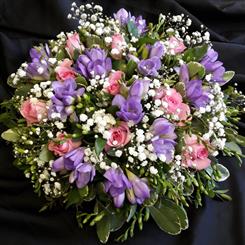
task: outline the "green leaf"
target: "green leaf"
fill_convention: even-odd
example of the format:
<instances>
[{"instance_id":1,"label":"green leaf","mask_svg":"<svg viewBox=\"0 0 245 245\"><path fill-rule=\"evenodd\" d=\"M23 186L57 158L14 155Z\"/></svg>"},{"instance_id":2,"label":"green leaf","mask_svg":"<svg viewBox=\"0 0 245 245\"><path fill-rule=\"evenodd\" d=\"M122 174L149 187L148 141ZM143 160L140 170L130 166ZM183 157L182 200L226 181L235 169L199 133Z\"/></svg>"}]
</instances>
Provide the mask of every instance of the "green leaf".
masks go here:
<instances>
[{"instance_id":1,"label":"green leaf","mask_svg":"<svg viewBox=\"0 0 245 245\"><path fill-rule=\"evenodd\" d=\"M76 83L78 84L82 84L81 85L86 87L88 84L87 80L82 76L80 75L78 75L76 79Z\"/></svg>"},{"instance_id":2,"label":"green leaf","mask_svg":"<svg viewBox=\"0 0 245 245\"><path fill-rule=\"evenodd\" d=\"M23 84L17 88L15 92L15 95L22 96L24 96L25 97L33 86L33 84Z\"/></svg>"},{"instance_id":3,"label":"green leaf","mask_svg":"<svg viewBox=\"0 0 245 245\"><path fill-rule=\"evenodd\" d=\"M145 37L140 38L138 42L137 43L137 47L140 47L145 44L149 44L153 45L157 40L152 38L148 36L143 36Z\"/></svg>"},{"instance_id":4,"label":"green leaf","mask_svg":"<svg viewBox=\"0 0 245 245\"><path fill-rule=\"evenodd\" d=\"M116 70L120 70L124 72L126 72L126 68L127 66L125 61L123 60L118 61L120 60L114 60L112 63L113 69Z\"/></svg>"},{"instance_id":5,"label":"green leaf","mask_svg":"<svg viewBox=\"0 0 245 245\"><path fill-rule=\"evenodd\" d=\"M126 74L127 78L131 78L134 73L136 68L137 68L137 63L132 60L130 60L127 65L126 68Z\"/></svg>"},{"instance_id":6,"label":"green leaf","mask_svg":"<svg viewBox=\"0 0 245 245\"><path fill-rule=\"evenodd\" d=\"M234 77L235 73L234 71L226 71L224 74L223 79L227 82L228 82Z\"/></svg>"},{"instance_id":7,"label":"green leaf","mask_svg":"<svg viewBox=\"0 0 245 245\"><path fill-rule=\"evenodd\" d=\"M189 227L189 223L186 211L185 209L173 202L169 200L165 199L163 200L162 201L162 205L164 205L172 209L176 212L178 216L180 221L181 227L183 230L187 229Z\"/></svg>"},{"instance_id":8,"label":"green leaf","mask_svg":"<svg viewBox=\"0 0 245 245\"><path fill-rule=\"evenodd\" d=\"M121 208L119 211L113 214L109 215L110 228L110 232L111 231L113 232L118 230L122 227L126 220L126 216L124 211Z\"/></svg>"},{"instance_id":9,"label":"green leaf","mask_svg":"<svg viewBox=\"0 0 245 245\"><path fill-rule=\"evenodd\" d=\"M129 222L132 218L136 212L137 208L137 205L131 205L130 208L129 214L126 221Z\"/></svg>"},{"instance_id":10,"label":"green leaf","mask_svg":"<svg viewBox=\"0 0 245 245\"><path fill-rule=\"evenodd\" d=\"M187 62L194 61L200 61L206 53L208 49L208 45L206 44L202 46L197 46L193 48L188 49L184 52L183 59L183 60Z\"/></svg>"},{"instance_id":11,"label":"green leaf","mask_svg":"<svg viewBox=\"0 0 245 245\"><path fill-rule=\"evenodd\" d=\"M189 63L188 64L189 74L190 78L192 78L197 75L198 75L201 80L203 78L205 74L205 70L204 66L197 62L191 62Z\"/></svg>"},{"instance_id":12,"label":"green leaf","mask_svg":"<svg viewBox=\"0 0 245 245\"><path fill-rule=\"evenodd\" d=\"M216 177L216 181L220 182L225 181L228 177L229 179L230 174L228 169L224 166L221 164L217 164L216 167L220 175L219 177Z\"/></svg>"},{"instance_id":13,"label":"green leaf","mask_svg":"<svg viewBox=\"0 0 245 245\"><path fill-rule=\"evenodd\" d=\"M99 46L101 48L105 48L105 44L103 40L103 38L101 38L95 35L91 35L91 36L86 37L86 46L89 48L91 48L95 46Z\"/></svg>"},{"instance_id":14,"label":"green leaf","mask_svg":"<svg viewBox=\"0 0 245 245\"><path fill-rule=\"evenodd\" d=\"M184 97L186 96L185 85L183 82L179 82L175 85L175 89Z\"/></svg>"},{"instance_id":15,"label":"green leaf","mask_svg":"<svg viewBox=\"0 0 245 245\"><path fill-rule=\"evenodd\" d=\"M133 21L129 21L127 25L127 26L129 33L135 37L139 37L139 33L137 28L134 22Z\"/></svg>"},{"instance_id":16,"label":"green leaf","mask_svg":"<svg viewBox=\"0 0 245 245\"><path fill-rule=\"evenodd\" d=\"M180 221L176 212L172 209L163 205L161 205L160 208L158 208L153 206L149 207L150 213L152 217L160 229L168 233L168 234L175 235L179 234L181 231L181 226Z\"/></svg>"},{"instance_id":17,"label":"green leaf","mask_svg":"<svg viewBox=\"0 0 245 245\"><path fill-rule=\"evenodd\" d=\"M242 152L240 147L234 142L226 142L225 146L226 148L227 149L231 151L235 152L240 155L242 155Z\"/></svg>"},{"instance_id":18,"label":"green leaf","mask_svg":"<svg viewBox=\"0 0 245 245\"><path fill-rule=\"evenodd\" d=\"M4 140L12 142L17 142L19 140L20 136L16 131L12 129L9 129L7 130L1 134L1 136Z\"/></svg>"},{"instance_id":19,"label":"green leaf","mask_svg":"<svg viewBox=\"0 0 245 245\"><path fill-rule=\"evenodd\" d=\"M67 198L67 202L66 207L67 208L72 205L75 204L76 204L80 203L83 199L84 198L88 195L88 186L83 187L85 188L79 189L72 189L69 193Z\"/></svg>"},{"instance_id":20,"label":"green leaf","mask_svg":"<svg viewBox=\"0 0 245 245\"><path fill-rule=\"evenodd\" d=\"M98 237L101 243L106 243L108 241L110 233L111 227L110 228L110 223L109 219L107 215L105 215L100 221L96 223L96 229Z\"/></svg>"},{"instance_id":21,"label":"green leaf","mask_svg":"<svg viewBox=\"0 0 245 245\"><path fill-rule=\"evenodd\" d=\"M95 151L97 155L98 157L99 155L103 150L106 144L106 140L102 138L97 138L95 142Z\"/></svg>"},{"instance_id":22,"label":"green leaf","mask_svg":"<svg viewBox=\"0 0 245 245\"><path fill-rule=\"evenodd\" d=\"M48 149L48 146L46 145L44 146L43 146L41 151L39 155L39 159L45 162L49 162L49 161L54 159L54 157L52 153L52 151L51 153Z\"/></svg>"},{"instance_id":23,"label":"green leaf","mask_svg":"<svg viewBox=\"0 0 245 245\"><path fill-rule=\"evenodd\" d=\"M56 55L56 59L59 61L62 60L67 57L66 55L66 51L62 49L60 49Z\"/></svg>"}]
</instances>

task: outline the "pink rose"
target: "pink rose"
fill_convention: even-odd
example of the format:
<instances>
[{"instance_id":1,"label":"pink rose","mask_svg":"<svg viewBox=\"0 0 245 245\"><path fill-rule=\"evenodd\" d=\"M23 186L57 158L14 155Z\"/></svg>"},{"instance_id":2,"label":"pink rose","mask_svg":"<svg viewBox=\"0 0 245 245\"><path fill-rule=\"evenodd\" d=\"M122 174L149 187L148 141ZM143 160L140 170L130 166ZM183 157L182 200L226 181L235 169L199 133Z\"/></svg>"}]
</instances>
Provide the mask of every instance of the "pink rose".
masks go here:
<instances>
[{"instance_id":1,"label":"pink rose","mask_svg":"<svg viewBox=\"0 0 245 245\"><path fill-rule=\"evenodd\" d=\"M62 133L58 133L57 136L57 138L55 140L51 141L48 143L48 147L49 151L55 152L53 153L58 156L62 156L67 153L77 148L81 145L81 141L74 141L71 139L66 138L66 134Z\"/></svg>"},{"instance_id":2,"label":"pink rose","mask_svg":"<svg viewBox=\"0 0 245 245\"><path fill-rule=\"evenodd\" d=\"M55 69L56 75L56 79L59 80L65 80L71 78L75 79L74 78L76 77L76 73L75 72L71 66L73 63L72 61L68 59L64 59Z\"/></svg>"},{"instance_id":3,"label":"pink rose","mask_svg":"<svg viewBox=\"0 0 245 245\"><path fill-rule=\"evenodd\" d=\"M125 45L125 41L122 35L120 34L116 34L112 36L112 42L111 46L112 50L111 51L111 55L114 59L119 60L122 58L122 53L124 49Z\"/></svg>"},{"instance_id":4,"label":"pink rose","mask_svg":"<svg viewBox=\"0 0 245 245\"><path fill-rule=\"evenodd\" d=\"M169 43L170 53L173 55L181 53L186 49L186 47L183 42L183 41L180 40L173 36L169 39Z\"/></svg>"},{"instance_id":5,"label":"pink rose","mask_svg":"<svg viewBox=\"0 0 245 245\"><path fill-rule=\"evenodd\" d=\"M121 86L119 82L122 78L124 74L122 71L116 71L112 73L111 73L109 77L109 85L105 88L107 93L112 94L110 95L115 95L119 93L120 89Z\"/></svg>"},{"instance_id":6,"label":"pink rose","mask_svg":"<svg viewBox=\"0 0 245 245\"><path fill-rule=\"evenodd\" d=\"M114 127L109 130L110 135L107 141L107 147L111 147L120 148L124 146L129 142L131 137L130 138L130 133L129 128L126 122L120 122L119 126L118 127Z\"/></svg>"},{"instance_id":7,"label":"pink rose","mask_svg":"<svg viewBox=\"0 0 245 245\"><path fill-rule=\"evenodd\" d=\"M32 98L25 101L21 104L20 112L22 116L26 119L28 125L41 122L42 120L47 118L47 106L45 101L39 100L35 98Z\"/></svg>"},{"instance_id":8,"label":"pink rose","mask_svg":"<svg viewBox=\"0 0 245 245\"><path fill-rule=\"evenodd\" d=\"M83 46L80 41L79 34L75 32L76 33L72 34L71 33L67 35L67 37L66 48L65 48L67 52L71 58L74 56L74 52L76 49L80 51L82 48L83 50Z\"/></svg>"},{"instance_id":9,"label":"pink rose","mask_svg":"<svg viewBox=\"0 0 245 245\"><path fill-rule=\"evenodd\" d=\"M163 102L166 102L166 110L167 112L172 114L176 112L177 109L181 106L182 102L182 98L181 94L176 91L176 90L172 88L170 89L160 88L157 92L155 98L155 99L159 99Z\"/></svg>"},{"instance_id":10,"label":"pink rose","mask_svg":"<svg viewBox=\"0 0 245 245\"><path fill-rule=\"evenodd\" d=\"M183 152L182 157L183 155L183 160L182 164L185 166L190 167L195 169L200 170L207 168L210 165L211 161L208 157L209 153L207 148L200 142L199 143L196 135L190 135L192 136L186 135L184 140L186 145L185 149Z\"/></svg>"},{"instance_id":11,"label":"pink rose","mask_svg":"<svg viewBox=\"0 0 245 245\"><path fill-rule=\"evenodd\" d=\"M176 114L178 117L180 121L186 121L188 117L190 114L190 108L187 104L183 103L181 103L179 107L176 111L177 112Z\"/></svg>"}]
</instances>

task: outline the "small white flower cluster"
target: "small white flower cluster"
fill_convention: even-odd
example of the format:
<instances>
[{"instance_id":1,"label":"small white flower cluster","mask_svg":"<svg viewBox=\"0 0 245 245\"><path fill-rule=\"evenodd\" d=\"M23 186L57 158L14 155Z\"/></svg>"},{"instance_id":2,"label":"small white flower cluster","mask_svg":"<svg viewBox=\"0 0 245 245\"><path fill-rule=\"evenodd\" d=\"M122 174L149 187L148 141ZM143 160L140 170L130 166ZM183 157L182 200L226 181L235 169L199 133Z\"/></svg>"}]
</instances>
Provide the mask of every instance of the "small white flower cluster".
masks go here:
<instances>
[{"instance_id":1,"label":"small white flower cluster","mask_svg":"<svg viewBox=\"0 0 245 245\"><path fill-rule=\"evenodd\" d=\"M109 129L114 125L116 124L116 120L111 114L107 113L105 113L105 109L100 109L102 110L95 111L92 116L91 118L88 118L86 114L81 114L79 118L80 118L80 121L84 123L82 126L83 130L86 132L90 131L91 127L95 127L93 129L94 132L100 133L104 136L102 137L106 139L108 138L108 129Z\"/></svg>"},{"instance_id":2,"label":"small white flower cluster","mask_svg":"<svg viewBox=\"0 0 245 245\"><path fill-rule=\"evenodd\" d=\"M82 30L87 32L85 34L89 36L92 32L99 36L105 35L106 36L112 33L119 33L120 31L119 27L114 19L108 17L104 17L102 12L103 8L99 5L95 5L92 3L85 4L78 7L76 3L72 3L71 11L72 13L67 15L68 19L77 19L79 20L79 24L78 28Z\"/></svg>"},{"instance_id":3,"label":"small white flower cluster","mask_svg":"<svg viewBox=\"0 0 245 245\"><path fill-rule=\"evenodd\" d=\"M42 82L39 84L35 84L31 90L30 89L30 93L33 95L30 95L30 97L35 96L33 97L39 98L43 96L49 99L53 96L53 88L49 85L51 85L51 81L44 81L46 82Z\"/></svg>"},{"instance_id":4,"label":"small white flower cluster","mask_svg":"<svg viewBox=\"0 0 245 245\"><path fill-rule=\"evenodd\" d=\"M15 86L17 85L21 78L25 78L27 76L26 71L25 71L27 67L27 63L25 62L26 63L22 63L22 64L19 69L18 69L16 73L12 73L10 76L11 80L12 79L11 83Z\"/></svg>"},{"instance_id":5,"label":"small white flower cluster","mask_svg":"<svg viewBox=\"0 0 245 245\"><path fill-rule=\"evenodd\" d=\"M194 45L206 43L210 43L210 33L207 31L203 32L205 31L198 32L200 31L194 31L196 32L192 32L190 35L186 35L185 38L185 42L190 45L190 44ZM203 26L200 27L204 28Z\"/></svg>"},{"instance_id":6,"label":"small white flower cluster","mask_svg":"<svg viewBox=\"0 0 245 245\"><path fill-rule=\"evenodd\" d=\"M209 131L203 135L203 139L206 140L212 140L212 145L217 148L222 150L224 148L226 140L225 131L223 123L226 119L226 115L227 111L226 105L224 101L224 95L219 84L217 83L213 83L212 88L210 91L209 98L210 96L210 102L205 106L207 107L202 107L197 111L196 111L194 115L200 117L204 114L206 114L204 115L210 114L208 121L208 123Z\"/></svg>"},{"instance_id":7,"label":"small white flower cluster","mask_svg":"<svg viewBox=\"0 0 245 245\"><path fill-rule=\"evenodd\" d=\"M66 43L67 38L65 33L64 32L60 32L56 37L58 38L55 40L50 40L50 44L52 48L52 50L51 51L55 53L59 53L58 52L62 46L64 46ZM48 62L54 65L57 61L55 58L49 58Z\"/></svg>"},{"instance_id":8,"label":"small white flower cluster","mask_svg":"<svg viewBox=\"0 0 245 245\"><path fill-rule=\"evenodd\" d=\"M90 84L90 85L86 87L86 89L89 93L90 92L94 90L98 90L98 88L99 86L106 87L107 84L108 86L108 79L104 74L101 76L97 75L93 78L89 80Z\"/></svg>"},{"instance_id":9,"label":"small white flower cluster","mask_svg":"<svg viewBox=\"0 0 245 245\"><path fill-rule=\"evenodd\" d=\"M155 168L154 163L155 162L159 159L164 162L165 162L166 158L164 159L156 155L153 145L149 142L153 136L152 133L148 132L143 129L139 129L135 128L136 133L132 135L133 146L131 146L125 149L126 154L128 162L126 166L128 168L132 168L136 167L138 169L143 168L147 166L149 171L151 175L156 175L158 172L157 168Z\"/></svg>"},{"instance_id":10,"label":"small white flower cluster","mask_svg":"<svg viewBox=\"0 0 245 245\"><path fill-rule=\"evenodd\" d=\"M181 164L182 157L180 156L182 155L176 155L174 160L171 165L171 168L168 173L170 174L170 179L174 180L173 181L179 185L179 184L183 184L184 183L186 179L184 175L182 173L183 168Z\"/></svg>"}]
</instances>

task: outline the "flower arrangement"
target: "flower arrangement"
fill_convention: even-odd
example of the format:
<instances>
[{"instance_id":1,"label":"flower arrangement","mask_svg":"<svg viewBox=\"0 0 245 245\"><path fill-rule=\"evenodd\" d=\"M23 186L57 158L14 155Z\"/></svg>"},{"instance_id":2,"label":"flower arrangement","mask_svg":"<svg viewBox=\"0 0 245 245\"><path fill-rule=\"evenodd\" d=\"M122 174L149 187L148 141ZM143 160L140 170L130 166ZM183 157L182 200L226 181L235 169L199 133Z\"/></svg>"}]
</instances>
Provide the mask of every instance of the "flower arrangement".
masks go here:
<instances>
[{"instance_id":1,"label":"flower arrangement","mask_svg":"<svg viewBox=\"0 0 245 245\"><path fill-rule=\"evenodd\" d=\"M174 235L188 228L188 219L185 209L191 206L201 206L203 195L212 198L230 199L225 190L220 190L218 183L229 178L229 170L217 161L216 156L220 153L229 156L236 156L241 163L243 155L239 145L245 146L245 137L238 135L236 123L239 119L239 115L243 112L245 97L232 86L223 86L233 78L234 72L225 70L209 40L209 34L204 27L194 32L188 31L192 21L184 14L173 16L160 14L158 24L148 24L141 16L136 17L124 9L120 9L112 18L103 15L101 6L90 4L78 6L74 2L68 17L79 21L78 30L70 33L61 33L47 44L35 47L30 50L30 62L22 64L15 74L10 75L7 83L16 89L13 98L0 104L4 111L0 116L0 121L6 125L8 129L2 133L2 138L12 143L15 163L31 181L35 192L46 197L47 202L42 211L55 205L62 205L66 208L76 206L78 223L81 227L86 225L95 226L101 243L106 243L111 232L122 230L117 241L124 241L133 235L137 226L141 231L145 222L152 217L161 230Z\"/></svg>"}]
</instances>

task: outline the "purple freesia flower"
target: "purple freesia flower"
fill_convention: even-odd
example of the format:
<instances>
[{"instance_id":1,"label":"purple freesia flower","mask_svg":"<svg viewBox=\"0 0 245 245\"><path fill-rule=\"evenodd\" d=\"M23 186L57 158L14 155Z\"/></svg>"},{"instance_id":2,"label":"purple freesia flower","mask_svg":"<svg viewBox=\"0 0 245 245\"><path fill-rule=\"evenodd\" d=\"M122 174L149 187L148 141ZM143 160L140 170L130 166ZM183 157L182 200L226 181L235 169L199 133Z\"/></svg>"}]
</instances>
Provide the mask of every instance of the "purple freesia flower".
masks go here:
<instances>
[{"instance_id":1,"label":"purple freesia flower","mask_svg":"<svg viewBox=\"0 0 245 245\"><path fill-rule=\"evenodd\" d=\"M114 18L119 21L120 25L126 25L130 19L131 17L131 13L126 10L123 8L121 8L115 15L114 13Z\"/></svg>"},{"instance_id":2,"label":"purple freesia flower","mask_svg":"<svg viewBox=\"0 0 245 245\"><path fill-rule=\"evenodd\" d=\"M162 42L158 41L153 44L155 45L148 45L147 47L149 50L149 58L156 57L160 58L164 55L165 51L165 47Z\"/></svg>"},{"instance_id":3,"label":"purple freesia flower","mask_svg":"<svg viewBox=\"0 0 245 245\"><path fill-rule=\"evenodd\" d=\"M114 205L118 208L122 206L125 199L125 193L126 189L131 188L132 185L131 184L120 168L114 169L115 168L111 168L109 169L108 169L104 175L104 176L107 180L105 183L105 191L108 192L109 192L113 199L114 203Z\"/></svg>"},{"instance_id":4,"label":"purple freesia flower","mask_svg":"<svg viewBox=\"0 0 245 245\"><path fill-rule=\"evenodd\" d=\"M155 56L154 57L140 61L138 64L138 69L141 74L145 76L157 77L156 76L158 75L158 71L161 67L161 61L159 57Z\"/></svg>"},{"instance_id":5,"label":"purple freesia flower","mask_svg":"<svg viewBox=\"0 0 245 245\"><path fill-rule=\"evenodd\" d=\"M205 56L203 58L200 63L205 67L206 71L207 72L211 74L211 81L216 82L217 82L221 85L223 85L227 82L224 79L225 68L223 67L223 63L219 61L217 61L218 57L218 54L214 49L210 48L207 52Z\"/></svg>"},{"instance_id":6,"label":"purple freesia flower","mask_svg":"<svg viewBox=\"0 0 245 245\"><path fill-rule=\"evenodd\" d=\"M52 113L59 113L62 120L66 120L67 116L72 114L74 111L74 109L72 105L76 100L76 99L84 93L84 88L81 88L77 89L77 85L74 79L68 79L63 82L64 81L55 81L52 83L52 87L54 92L54 96L51 98L52 104L49 110L49 117L52 118Z\"/></svg>"},{"instance_id":7,"label":"purple freesia flower","mask_svg":"<svg viewBox=\"0 0 245 245\"><path fill-rule=\"evenodd\" d=\"M74 170L76 166L80 164L83 160L84 156L84 149L81 147L79 147L67 153L63 156L59 158L54 161L52 167L53 171L58 172L64 170Z\"/></svg>"},{"instance_id":8,"label":"purple freesia flower","mask_svg":"<svg viewBox=\"0 0 245 245\"><path fill-rule=\"evenodd\" d=\"M185 64L181 66L179 72L180 79L183 83L184 82L186 90L186 95L187 97L196 108L205 107L208 103L210 99L209 100L209 95L208 91L203 89L202 84L202 80L189 80L189 75L188 66Z\"/></svg>"},{"instance_id":9,"label":"purple freesia flower","mask_svg":"<svg viewBox=\"0 0 245 245\"><path fill-rule=\"evenodd\" d=\"M50 75L49 68L49 64L48 59L50 56L50 51L48 46L46 43L45 47L37 49L38 48L32 48L30 51L30 56L32 60L30 63L28 63L26 70L27 77L28 77L35 80L45 80L49 79Z\"/></svg>"},{"instance_id":10,"label":"purple freesia flower","mask_svg":"<svg viewBox=\"0 0 245 245\"><path fill-rule=\"evenodd\" d=\"M85 163L83 159L84 157L84 150L81 146L67 153L63 156L57 159L53 162L52 169L55 172L66 170L72 171L69 178L69 182L72 183L76 181L76 184L77 188L82 188L92 181L95 175L95 167L89 163Z\"/></svg>"},{"instance_id":11,"label":"purple freesia flower","mask_svg":"<svg viewBox=\"0 0 245 245\"><path fill-rule=\"evenodd\" d=\"M81 163L77 165L75 169L70 175L69 182L72 183L76 181L76 184L77 188L81 188L85 187L88 183L93 181L95 174L95 167L89 163Z\"/></svg>"},{"instance_id":12,"label":"purple freesia flower","mask_svg":"<svg viewBox=\"0 0 245 245\"><path fill-rule=\"evenodd\" d=\"M149 89L150 81L151 80L140 79L136 79L138 80L135 80L133 84L131 86L129 90L129 94L130 96L139 97L140 99L144 97L147 93Z\"/></svg>"},{"instance_id":13,"label":"purple freesia flower","mask_svg":"<svg viewBox=\"0 0 245 245\"><path fill-rule=\"evenodd\" d=\"M175 126L169 122L169 121L164 118L157 118L153 123L151 127L151 130L154 136L151 140L155 152L159 158L164 160L168 163L169 162L173 159L174 153L174 148L176 144L176 142L174 141L177 137L174 131L175 131Z\"/></svg>"},{"instance_id":14,"label":"purple freesia flower","mask_svg":"<svg viewBox=\"0 0 245 245\"><path fill-rule=\"evenodd\" d=\"M93 48L89 50L85 50L84 54L80 55L75 65L75 70L82 75L87 78L92 78L96 76L97 75L101 76L106 75L110 72L112 68L112 64L111 59L107 57L106 53L103 49L97 48Z\"/></svg>"},{"instance_id":15,"label":"purple freesia flower","mask_svg":"<svg viewBox=\"0 0 245 245\"><path fill-rule=\"evenodd\" d=\"M142 204L144 201L150 197L150 190L147 183L145 179L139 178L134 174L128 170L127 171L127 175L129 180L132 185L132 187L126 190L127 197L130 203L134 204L139 203L137 204Z\"/></svg>"},{"instance_id":16,"label":"purple freesia flower","mask_svg":"<svg viewBox=\"0 0 245 245\"><path fill-rule=\"evenodd\" d=\"M119 118L127 122L129 121L133 121L136 124L138 124L142 119L144 115L143 110L142 104L141 103L139 97L131 96L126 99L121 95L119 94L115 96L112 102L112 105L117 106L120 108L120 109L121 110L116 113Z\"/></svg>"},{"instance_id":17,"label":"purple freesia flower","mask_svg":"<svg viewBox=\"0 0 245 245\"><path fill-rule=\"evenodd\" d=\"M138 31L139 36L140 35L144 34L147 30L146 20L141 17L143 16L134 17L134 15L131 19L131 20L135 25Z\"/></svg>"}]
</instances>

